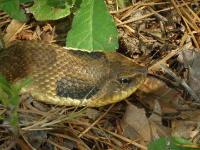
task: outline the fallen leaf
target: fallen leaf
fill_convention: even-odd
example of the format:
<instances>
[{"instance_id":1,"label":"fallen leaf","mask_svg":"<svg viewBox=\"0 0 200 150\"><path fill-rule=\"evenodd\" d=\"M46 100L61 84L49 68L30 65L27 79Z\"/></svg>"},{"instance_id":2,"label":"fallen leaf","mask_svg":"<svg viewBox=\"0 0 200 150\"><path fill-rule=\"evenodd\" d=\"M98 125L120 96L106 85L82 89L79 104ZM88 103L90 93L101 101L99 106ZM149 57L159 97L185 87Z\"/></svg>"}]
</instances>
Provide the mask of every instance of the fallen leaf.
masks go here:
<instances>
[{"instance_id":1,"label":"fallen leaf","mask_svg":"<svg viewBox=\"0 0 200 150\"><path fill-rule=\"evenodd\" d=\"M170 129L164 126L163 127L162 120L162 111L160 105L158 101L155 101L154 109L152 114L151 114L149 118L149 122L151 127L151 130L152 138L155 139L159 138L163 136L170 136L171 131L170 130Z\"/></svg>"},{"instance_id":2,"label":"fallen leaf","mask_svg":"<svg viewBox=\"0 0 200 150\"><path fill-rule=\"evenodd\" d=\"M178 57L178 60L185 65L185 67L189 69L189 74L188 83L191 89L196 93L199 98L200 96L200 71L199 67L200 63L200 52L199 54L200 49L195 49L197 50L191 49L193 50L189 49L191 50L185 50L180 53Z\"/></svg>"},{"instance_id":3,"label":"fallen leaf","mask_svg":"<svg viewBox=\"0 0 200 150\"><path fill-rule=\"evenodd\" d=\"M124 135L132 139L135 139L139 137L142 137L145 142L147 142L151 141L151 137L150 132L149 122L145 114L145 113L144 109L137 108L137 107L131 104L130 103L127 107L125 114L122 121L122 127L124 131Z\"/></svg>"},{"instance_id":4,"label":"fallen leaf","mask_svg":"<svg viewBox=\"0 0 200 150\"><path fill-rule=\"evenodd\" d=\"M191 136L195 134L192 133L196 130L198 133L199 131L199 127L197 123L198 122L190 121L174 120L172 123L172 136L180 137L186 139L191 139L195 138Z\"/></svg>"},{"instance_id":5,"label":"fallen leaf","mask_svg":"<svg viewBox=\"0 0 200 150\"><path fill-rule=\"evenodd\" d=\"M8 26L6 30L6 33L4 37L5 46L7 47L11 41L15 40L16 36L19 32L21 32L25 25L26 24L19 21L13 19Z\"/></svg>"},{"instance_id":6,"label":"fallen leaf","mask_svg":"<svg viewBox=\"0 0 200 150\"><path fill-rule=\"evenodd\" d=\"M155 100L157 100L158 101L160 106L161 106L161 111L164 113L172 114L177 113L176 107L180 107L176 104L181 100L181 95L176 90L169 87L168 87L166 83L154 77L148 77L145 81L143 85L139 88L139 90L136 94L140 97L140 101L150 107L148 108L152 110L153 110L155 105Z\"/></svg>"}]
</instances>

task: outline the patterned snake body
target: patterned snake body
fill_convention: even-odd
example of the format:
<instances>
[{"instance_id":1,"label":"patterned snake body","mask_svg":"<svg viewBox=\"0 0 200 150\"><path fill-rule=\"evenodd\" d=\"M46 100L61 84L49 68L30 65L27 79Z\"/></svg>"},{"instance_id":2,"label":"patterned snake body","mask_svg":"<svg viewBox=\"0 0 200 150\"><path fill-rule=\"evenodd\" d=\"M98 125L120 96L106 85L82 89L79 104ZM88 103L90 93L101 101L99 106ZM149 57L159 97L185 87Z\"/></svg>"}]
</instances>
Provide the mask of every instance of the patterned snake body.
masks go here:
<instances>
[{"instance_id":1,"label":"patterned snake body","mask_svg":"<svg viewBox=\"0 0 200 150\"><path fill-rule=\"evenodd\" d=\"M130 59L118 53L114 52L105 53L101 52L94 52L90 53L77 50L66 49L55 45L32 41L28 41L20 42L18 41L0 52L0 71L10 82L20 82L21 80L29 77L32 81L30 85L22 89L21 93L29 93L37 100L52 104L71 106L82 106L97 107L112 103L117 102L131 95L143 82L146 76L146 68L137 65Z\"/></svg>"}]
</instances>

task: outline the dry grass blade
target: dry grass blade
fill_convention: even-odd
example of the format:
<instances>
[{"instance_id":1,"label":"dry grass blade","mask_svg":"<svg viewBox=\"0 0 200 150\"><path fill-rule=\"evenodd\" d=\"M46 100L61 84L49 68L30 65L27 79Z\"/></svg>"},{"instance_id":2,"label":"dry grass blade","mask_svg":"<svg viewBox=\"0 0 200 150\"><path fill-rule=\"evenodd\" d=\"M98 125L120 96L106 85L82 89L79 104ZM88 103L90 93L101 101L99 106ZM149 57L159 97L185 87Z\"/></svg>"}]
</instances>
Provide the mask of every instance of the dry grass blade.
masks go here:
<instances>
[{"instance_id":1,"label":"dry grass blade","mask_svg":"<svg viewBox=\"0 0 200 150\"><path fill-rule=\"evenodd\" d=\"M122 12L128 11L134 9L132 10L136 10L136 8L139 8L141 6L148 6L161 5L170 3L168 2L155 2L157 3L153 2L143 2L139 1L135 3L130 6L120 9L116 11L110 11L111 14L124 13Z\"/></svg>"},{"instance_id":2,"label":"dry grass blade","mask_svg":"<svg viewBox=\"0 0 200 150\"><path fill-rule=\"evenodd\" d=\"M193 40L196 47L199 48L199 45L195 37L188 24L189 24L188 20L186 20L183 16L183 19L186 25L187 29Z\"/></svg>"},{"instance_id":3,"label":"dry grass blade","mask_svg":"<svg viewBox=\"0 0 200 150\"><path fill-rule=\"evenodd\" d=\"M156 71L157 69L157 71L161 68L161 64L166 64L166 61L175 55L182 51L182 49L181 48L177 48L179 49L173 50L166 56L159 61L154 64L147 69L150 71Z\"/></svg>"},{"instance_id":4,"label":"dry grass blade","mask_svg":"<svg viewBox=\"0 0 200 150\"><path fill-rule=\"evenodd\" d=\"M111 106L110 104L110 107L106 110L107 111L103 114L94 122L86 129L81 133L80 133L78 137L80 138L81 137L86 133L93 127L103 118L105 117L107 113L111 110L114 105L113 103Z\"/></svg>"},{"instance_id":5,"label":"dry grass blade","mask_svg":"<svg viewBox=\"0 0 200 150\"><path fill-rule=\"evenodd\" d=\"M151 65L148 69L150 71L155 71L160 69L162 64L165 65L167 60L168 60L172 57L184 50L184 49L189 47L190 45L190 43L187 44L186 42L188 38L188 34L189 33L185 32L181 40L179 48L175 49L176 50L173 50L163 58L155 63L156 64ZM186 45L183 44L185 43Z\"/></svg>"},{"instance_id":6,"label":"dry grass blade","mask_svg":"<svg viewBox=\"0 0 200 150\"><path fill-rule=\"evenodd\" d=\"M5 25L11 21L10 17L4 12L0 11L0 27Z\"/></svg>"},{"instance_id":7,"label":"dry grass blade","mask_svg":"<svg viewBox=\"0 0 200 150\"><path fill-rule=\"evenodd\" d=\"M121 13L132 8L134 6L128 6L130 7L126 7L119 10L114 11L110 11L111 14Z\"/></svg>"},{"instance_id":8,"label":"dry grass blade","mask_svg":"<svg viewBox=\"0 0 200 150\"><path fill-rule=\"evenodd\" d=\"M141 16L137 18L132 18L117 24L118 26L130 23L137 21L142 20L149 17L153 15L155 15L154 11L153 13L149 13L145 15ZM172 7L168 7L170 8L165 8L157 11L157 13L163 12L175 9ZM178 6L178 8L183 6L187 4L187 3L183 4L182 4ZM142 4L141 7L143 6Z\"/></svg>"},{"instance_id":9,"label":"dry grass blade","mask_svg":"<svg viewBox=\"0 0 200 150\"><path fill-rule=\"evenodd\" d=\"M190 8L188 9L188 6L187 3L184 2L183 4L185 5L181 5L178 1L172 0L171 0L173 5L177 11L180 16L182 17L185 24L189 33L191 36L194 42L196 47L199 48L198 42L197 41L195 37L194 38L194 34L190 28L191 27L194 31L198 33L200 32L200 28L197 26L196 21L197 20L199 21L200 19ZM192 12L191 14L191 16L187 11L190 10L188 11ZM185 7L186 5L186 9ZM195 17L196 19L194 19ZM192 15L191 17L192 14L193 16Z\"/></svg>"},{"instance_id":10,"label":"dry grass blade","mask_svg":"<svg viewBox=\"0 0 200 150\"><path fill-rule=\"evenodd\" d=\"M130 31L130 33L133 33L131 34L135 33L135 29L134 31L130 26L126 25L121 25L119 26L124 27ZM118 19L118 18L114 16L114 19L117 21L115 22L122 23L122 21Z\"/></svg>"},{"instance_id":11,"label":"dry grass blade","mask_svg":"<svg viewBox=\"0 0 200 150\"><path fill-rule=\"evenodd\" d=\"M7 46L5 47L9 46L10 42L14 40L15 40L17 34L22 31L25 27L26 26L25 23L19 22L21 21L14 20L13 19L7 28L6 31L7 32L4 37L5 46Z\"/></svg>"},{"instance_id":12,"label":"dry grass blade","mask_svg":"<svg viewBox=\"0 0 200 150\"><path fill-rule=\"evenodd\" d=\"M79 139L74 138L65 134L56 133L50 132L48 133L51 135L52 135L63 138L73 141L77 143L82 143L83 145L83 142Z\"/></svg>"},{"instance_id":13,"label":"dry grass blade","mask_svg":"<svg viewBox=\"0 0 200 150\"><path fill-rule=\"evenodd\" d=\"M135 3L138 5L134 5L136 6L131 8L132 9L127 10L127 12L125 12L125 14L119 19L122 20L123 20L130 16L131 14L137 11L138 11L139 7L140 9L144 9L144 7L140 8L142 6L141 2Z\"/></svg>"},{"instance_id":14,"label":"dry grass blade","mask_svg":"<svg viewBox=\"0 0 200 150\"><path fill-rule=\"evenodd\" d=\"M71 112L67 115L63 113L63 110L65 109L60 108L58 109L52 110L47 113L46 114L46 115L41 117L39 121L33 122L32 125L27 126L22 128L22 130L26 131L27 130L48 130L53 129L53 125L54 126L57 124L64 122L68 120L70 120L83 116L85 108L83 108L83 109L76 112L73 111Z\"/></svg>"},{"instance_id":15,"label":"dry grass blade","mask_svg":"<svg viewBox=\"0 0 200 150\"><path fill-rule=\"evenodd\" d=\"M132 18L130 19L117 24L117 26L118 26L130 23L137 21L142 20L151 16L155 14L153 13L149 13L151 14L147 14L137 18Z\"/></svg>"},{"instance_id":16,"label":"dry grass blade","mask_svg":"<svg viewBox=\"0 0 200 150\"><path fill-rule=\"evenodd\" d=\"M108 133L122 140L135 146L142 149L143 150L147 150L147 147L140 144L134 141L120 135L113 132L109 131L105 129L101 129Z\"/></svg>"},{"instance_id":17,"label":"dry grass blade","mask_svg":"<svg viewBox=\"0 0 200 150\"><path fill-rule=\"evenodd\" d=\"M24 136L22 132L21 135L21 136L23 140L23 142L25 142L29 147L30 148L33 150L36 149L28 142L27 137Z\"/></svg>"},{"instance_id":18,"label":"dry grass blade","mask_svg":"<svg viewBox=\"0 0 200 150\"><path fill-rule=\"evenodd\" d=\"M199 31L200 30L197 24L199 21L200 23L200 18L199 17L188 5L187 3L186 5L186 2L182 0L181 0L183 3L183 5L184 3L186 8L185 9L183 8L184 7L180 8L182 12L183 13L187 16L185 17L188 17L188 19L191 23L192 21L193 26L195 27L196 31Z\"/></svg>"},{"instance_id":19,"label":"dry grass blade","mask_svg":"<svg viewBox=\"0 0 200 150\"><path fill-rule=\"evenodd\" d=\"M47 140L47 142L48 142L53 145L54 145L56 149L59 148L57 149L64 150L70 150L70 149L62 146L58 144L51 140Z\"/></svg>"}]
</instances>

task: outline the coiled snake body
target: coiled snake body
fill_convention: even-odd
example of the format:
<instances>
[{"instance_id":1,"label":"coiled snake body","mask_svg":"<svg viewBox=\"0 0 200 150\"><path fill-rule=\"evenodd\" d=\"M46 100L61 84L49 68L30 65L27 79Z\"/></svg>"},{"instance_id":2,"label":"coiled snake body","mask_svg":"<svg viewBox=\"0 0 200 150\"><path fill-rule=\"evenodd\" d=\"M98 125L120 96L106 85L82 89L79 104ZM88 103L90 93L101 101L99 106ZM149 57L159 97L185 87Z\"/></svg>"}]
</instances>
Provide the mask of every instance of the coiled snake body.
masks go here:
<instances>
[{"instance_id":1,"label":"coiled snake body","mask_svg":"<svg viewBox=\"0 0 200 150\"><path fill-rule=\"evenodd\" d=\"M55 45L32 41L25 41L21 42L19 41L0 52L0 71L10 82L19 82L23 79L27 78L31 78L31 84L22 89L21 93L29 93L37 100L52 104L71 106L85 106L96 107L120 101L133 93L144 81L146 74L146 70L145 68L135 64L132 60L118 53L114 52L102 53L104 52L91 52L91 53L75 50L66 49Z\"/></svg>"}]
</instances>

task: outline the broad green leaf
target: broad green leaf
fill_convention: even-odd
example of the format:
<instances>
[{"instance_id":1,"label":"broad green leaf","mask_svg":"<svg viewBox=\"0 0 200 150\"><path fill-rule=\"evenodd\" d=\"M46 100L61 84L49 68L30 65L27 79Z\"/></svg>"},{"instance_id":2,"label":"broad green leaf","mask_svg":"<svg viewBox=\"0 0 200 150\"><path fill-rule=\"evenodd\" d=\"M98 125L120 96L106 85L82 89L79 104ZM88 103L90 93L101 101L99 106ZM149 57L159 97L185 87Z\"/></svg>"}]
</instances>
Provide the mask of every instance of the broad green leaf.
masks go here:
<instances>
[{"instance_id":1,"label":"broad green leaf","mask_svg":"<svg viewBox=\"0 0 200 150\"><path fill-rule=\"evenodd\" d=\"M20 4L21 3L33 2L33 0L20 0Z\"/></svg>"},{"instance_id":2,"label":"broad green leaf","mask_svg":"<svg viewBox=\"0 0 200 150\"><path fill-rule=\"evenodd\" d=\"M63 9L66 7L65 2L66 4L66 0L55 0L57 1L53 0L48 0L47 3L49 6Z\"/></svg>"},{"instance_id":3,"label":"broad green leaf","mask_svg":"<svg viewBox=\"0 0 200 150\"><path fill-rule=\"evenodd\" d=\"M50 20L56 20L64 17L69 15L70 13L70 7L66 1L63 6L66 6L63 8L53 7L49 5L48 4L48 0L35 0L34 3L34 4L30 9L30 10L33 14L36 19L41 21Z\"/></svg>"},{"instance_id":4,"label":"broad green leaf","mask_svg":"<svg viewBox=\"0 0 200 150\"><path fill-rule=\"evenodd\" d=\"M53 0L48 0L47 3L49 6L63 9L66 8L66 3L70 6L72 6L75 2L75 0L55 0L57 1Z\"/></svg>"},{"instance_id":5,"label":"broad green leaf","mask_svg":"<svg viewBox=\"0 0 200 150\"><path fill-rule=\"evenodd\" d=\"M91 51L113 51L118 48L118 35L116 27L112 17L111 16L108 12L105 4L103 0L83 0L83 1L79 10L75 16L72 24L72 28L67 37L67 44L66 42L67 47L71 47L88 50Z\"/></svg>"},{"instance_id":6,"label":"broad green leaf","mask_svg":"<svg viewBox=\"0 0 200 150\"><path fill-rule=\"evenodd\" d=\"M80 8L80 4L81 5L83 0L75 0L74 5L76 6L74 7Z\"/></svg>"},{"instance_id":7,"label":"broad green leaf","mask_svg":"<svg viewBox=\"0 0 200 150\"><path fill-rule=\"evenodd\" d=\"M20 21L26 21L26 19L27 19L23 9L20 8L20 1L18 0L1 0L0 3L0 10L2 10L6 12L10 17Z\"/></svg>"}]
</instances>

